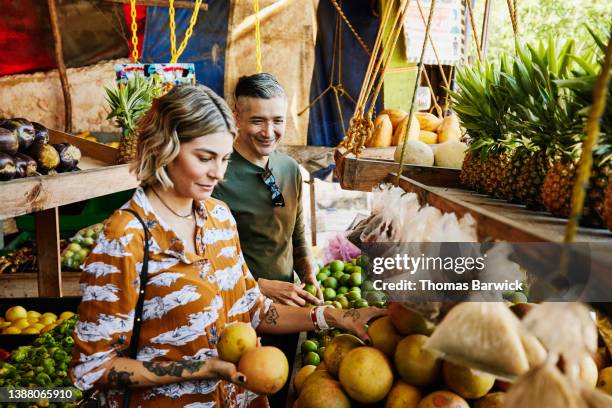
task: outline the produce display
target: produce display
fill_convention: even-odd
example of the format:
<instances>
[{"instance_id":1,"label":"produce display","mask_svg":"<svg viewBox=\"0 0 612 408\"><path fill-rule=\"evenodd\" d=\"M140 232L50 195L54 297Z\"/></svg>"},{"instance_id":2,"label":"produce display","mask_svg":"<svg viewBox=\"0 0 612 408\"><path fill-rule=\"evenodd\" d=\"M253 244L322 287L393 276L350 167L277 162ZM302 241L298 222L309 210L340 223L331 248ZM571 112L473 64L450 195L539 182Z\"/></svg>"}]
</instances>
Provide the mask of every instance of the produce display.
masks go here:
<instances>
[{"instance_id":1,"label":"produce display","mask_svg":"<svg viewBox=\"0 0 612 408\"><path fill-rule=\"evenodd\" d=\"M88 255L95 243L98 236L104 225L100 223L84 229L80 230L74 237L70 238L70 244L66 246L65 250L62 251L61 258L61 265L70 269L79 269L83 261Z\"/></svg>"},{"instance_id":2,"label":"produce display","mask_svg":"<svg viewBox=\"0 0 612 408\"><path fill-rule=\"evenodd\" d=\"M56 326L73 317L74 313L70 311L65 311L61 313L59 317L55 314L50 312L42 313L32 310L27 310L22 306L13 306L6 311L4 317L0 317L0 329L2 334L36 334L43 333L52 329Z\"/></svg>"},{"instance_id":3,"label":"produce display","mask_svg":"<svg viewBox=\"0 0 612 408\"><path fill-rule=\"evenodd\" d=\"M572 39L558 45L551 38L547 43L531 44L518 48L516 53L505 55L497 62L478 63L459 70L457 77L458 92L451 92L454 109L469 135L469 148L461 169L461 182L468 187L511 202L523 204L536 209L544 209L556 216L568 217L571 205L571 193L576 177L577 165L585 135L585 121L590 109L595 81L600 71L606 40L593 35L595 41L587 47L580 48ZM610 156L612 149L612 107L608 101L600 123L600 139L593 152L593 166L581 221L585 226L598 227L606 225L605 214L605 196L611 196L608 180L612 167ZM596 49L596 54L593 58L589 47ZM608 99L612 94L612 87L608 87Z\"/></svg>"},{"instance_id":4,"label":"produce display","mask_svg":"<svg viewBox=\"0 0 612 408\"><path fill-rule=\"evenodd\" d=\"M26 245L18 249L0 257L0 274L25 273L37 271L37 263L35 251L33 245Z\"/></svg>"},{"instance_id":5,"label":"produce display","mask_svg":"<svg viewBox=\"0 0 612 408\"><path fill-rule=\"evenodd\" d=\"M522 380L538 374L538 365L529 366L524 370L530 370L516 381L516 387L485 370L477 370L469 365L451 362L453 354L440 353L437 344L443 343L456 348L463 341L465 334L455 330L455 335L447 335L455 318L450 313L436 325L415 312L396 303L389 303L389 315L372 322L367 330L373 345L367 346L359 339L349 334L338 335L326 343L321 364L304 364L294 377L294 386L297 396L296 406L300 408L348 407L366 404L388 408L502 408L504 401L534 397L520 391ZM605 403L612 401L610 386L612 367L605 367L610 364L605 348L596 359L588 357L581 364L579 384L575 388L598 398ZM478 303L466 303L472 310L494 310L504 312L490 321L499 336L506 339L518 334L520 321L515 315L526 316L539 305L526 304L520 308L499 303L490 303L482 309ZM463 329L482 330L493 316L478 317L465 309L458 308L455 314L461 320ZM494 343L481 343L481 347L461 349L465 355L481 356L484 349L492 361L502 362L501 356L490 352ZM499 320L508 318L509 326L513 332L505 333ZM526 336L526 344L514 346L521 353L531 350ZM543 344L553 347L545 339L532 337L541 350ZM500 350L504 357L512 356L513 350ZM561 377L565 368L561 366L557 369ZM532 364L536 361L532 354L528 354ZM478 339L479 333L473 333L472 340ZM572 406L568 405L539 405L544 406ZM592 405L598 408L610 405Z\"/></svg>"},{"instance_id":6,"label":"produce display","mask_svg":"<svg viewBox=\"0 0 612 408\"><path fill-rule=\"evenodd\" d=\"M81 157L81 151L76 147L67 143L49 144L48 130L41 124L22 118L14 118L10 119L0 119L0 181L5 181L17 178L21 178L44 174L53 174L61 172L68 172L78 170L77 164Z\"/></svg>"},{"instance_id":7,"label":"produce display","mask_svg":"<svg viewBox=\"0 0 612 408\"><path fill-rule=\"evenodd\" d=\"M9 357L0 362L0 387L69 387L73 386L68 375L68 365L71 359L73 344L72 333L79 317L73 315L52 329L36 338L32 345L19 347L11 352ZM31 407L66 408L76 406L76 403L50 403L46 400L41 400L34 404L27 404ZM72 388L78 402L83 396L80 390Z\"/></svg>"}]
</instances>

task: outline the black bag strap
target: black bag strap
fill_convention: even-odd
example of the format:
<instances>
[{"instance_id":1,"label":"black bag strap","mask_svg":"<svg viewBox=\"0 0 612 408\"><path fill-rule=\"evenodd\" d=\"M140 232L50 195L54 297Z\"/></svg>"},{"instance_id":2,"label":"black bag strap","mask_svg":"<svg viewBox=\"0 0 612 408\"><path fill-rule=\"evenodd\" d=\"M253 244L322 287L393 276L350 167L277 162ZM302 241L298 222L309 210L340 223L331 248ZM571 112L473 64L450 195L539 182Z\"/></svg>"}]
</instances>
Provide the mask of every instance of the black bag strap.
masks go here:
<instances>
[{"instance_id":1,"label":"black bag strap","mask_svg":"<svg viewBox=\"0 0 612 408\"><path fill-rule=\"evenodd\" d=\"M131 209L125 209L125 211L132 213L142 225L144 232L144 251L141 271L140 274L140 284L137 303L135 308L133 328L132 333L128 356L132 359L136 359L137 355L142 319L142 313L145 297L144 296L148 279L149 244L150 233L144 221L137 212ZM124 395L124 407L129 407L129 403L131 391L127 389Z\"/></svg>"}]
</instances>

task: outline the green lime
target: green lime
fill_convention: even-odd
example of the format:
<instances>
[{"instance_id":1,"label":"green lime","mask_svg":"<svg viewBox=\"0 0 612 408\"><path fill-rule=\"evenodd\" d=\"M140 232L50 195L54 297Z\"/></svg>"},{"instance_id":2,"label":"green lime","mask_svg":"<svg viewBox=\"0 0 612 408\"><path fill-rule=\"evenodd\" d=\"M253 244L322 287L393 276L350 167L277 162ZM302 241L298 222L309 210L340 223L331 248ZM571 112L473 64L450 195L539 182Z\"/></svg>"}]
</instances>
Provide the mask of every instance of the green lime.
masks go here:
<instances>
[{"instance_id":1,"label":"green lime","mask_svg":"<svg viewBox=\"0 0 612 408\"><path fill-rule=\"evenodd\" d=\"M369 306L368 303L365 299L358 299L360 300L356 300L355 303L354 307L357 308L364 308Z\"/></svg>"},{"instance_id":2,"label":"green lime","mask_svg":"<svg viewBox=\"0 0 612 408\"><path fill-rule=\"evenodd\" d=\"M326 300L328 301L324 301L324 305L333 305L333 301L331 300Z\"/></svg>"},{"instance_id":3,"label":"green lime","mask_svg":"<svg viewBox=\"0 0 612 408\"><path fill-rule=\"evenodd\" d=\"M322 273L326 273L328 276L331 272L330 269L326 266L323 267L317 272Z\"/></svg>"},{"instance_id":4,"label":"green lime","mask_svg":"<svg viewBox=\"0 0 612 408\"><path fill-rule=\"evenodd\" d=\"M333 272L340 271L342 271L344 268L344 264L342 261L338 260L333 260L329 265L329 270Z\"/></svg>"},{"instance_id":5,"label":"green lime","mask_svg":"<svg viewBox=\"0 0 612 408\"><path fill-rule=\"evenodd\" d=\"M302 345L301 349L303 353L314 352L316 352L318 348L318 343L314 340L306 340Z\"/></svg>"},{"instance_id":6,"label":"green lime","mask_svg":"<svg viewBox=\"0 0 612 408\"><path fill-rule=\"evenodd\" d=\"M361 299L361 293L357 291L350 291L346 294L346 297L349 301L353 301Z\"/></svg>"},{"instance_id":7,"label":"green lime","mask_svg":"<svg viewBox=\"0 0 612 408\"><path fill-rule=\"evenodd\" d=\"M358 286L354 286L350 288L349 291L352 291L357 292L361 294L362 292L361 288Z\"/></svg>"},{"instance_id":8,"label":"green lime","mask_svg":"<svg viewBox=\"0 0 612 408\"><path fill-rule=\"evenodd\" d=\"M336 297L336 293L334 289L332 288L325 288L325 290L323 292L324 299L327 301L328 300L332 300Z\"/></svg>"},{"instance_id":9,"label":"green lime","mask_svg":"<svg viewBox=\"0 0 612 408\"><path fill-rule=\"evenodd\" d=\"M348 263L344 266L343 272L348 274L352 273L353 269L355 266L355 265Z\"/></svg>"},{"instance_id":10,"label":"green lime","mask_svg":"<svg viewBox=\"0 0 612 408\"><path fill-rule=\"evenodd\" d=\"M349 300L343 295L337 295L335 301L339 302L343 309L348 309L349 307Z\"/></svg>"},{"instance_id":11,"label":"green lime","mask_svg":"<svg viewBox=\"0 0 612 408\"><path fill-rule=\"evenodd\" d=\"M385 308L386 306L386 302L382 301L381 301L374 303L373 306L380 308Z\"/></svg>"},{"instance_id":12,"label":"green lime","mask_svg":"<svg viewBox=\"0 0 612 408\"><path fill-rule=\"evenodd\" d=\"M335 337L341 334L343 334L342 330L338 329L333 329L331 333L332 336Z\"/></svg>"},{"instance_id":13,"label":"green lime","mask_svg":"<svg viewBox=\"0 0 612 408\"><path fill-rule=\"evenodd\" d=\"M371 281L367 280L363 283L362 290L365 291L373 291L375 290L374 285L375 284Z\"/></svg>"},{"instance_id":14,"label":"green lime","mask_svg":"<svg viewBox=\"0 0 612 408\"><path fill-rule=\"evenodd\" d=\"M320 363L321 359L319 355L315 352L308 352L303 358L303 364L306 365L311 365L318 366Z\"/></svg>"},{"instance_id":15,"label":"green lime","mask_svg":"<svg viewBox=\"0 0 612 408\"><path fill-rule=\"evenodd\" d=\"M353 258L355 259L351 259L350 263L353 265L357 265L357 258Z\"/></svg>"},{"instance_id":16,"label":"green lime","mask_svg":"<svg viewBox=\"0 0 612 408\"><path fill-rule=\"evenodd\" d=\"M304 286L304 290L314 296L318 295L317 294L317 290L315 286L316 285L311 284L307 284Z\"/></svg>"},{"instance_id":17,"label":"green lime","mask_svg":"<svg viewBox=\"0 0 612 408\"><path fill-rule=\"evenodd\" d=\"M341 286L348 286L350 279L350 274L343 273L341 277L338 278L338 281Z\"/></svg>"},{"instance_id":18,"label":"green lime","mask_svg":"<svg viewBox=\"0 0 612 408\"><path fill-rule=\"evenodd\" d=\"M335 278L336 279L340 279L344 274L344 272L342 271L337 271L335 272L331 275L331 276Z\"/></svg>"},{"instance_id":19,"label":"green lime","mask_svg":"<svg viewBox=\"0 0 612 408\"><path fill-rule=\"evenodd\" d=\"M335 300L337 301L333 301L332 304L335 308L340 309L344 308L343 307L342 305L339 301Z\"/></svg>"},{"instance_id":20,"label":"green lime","mask_svg":"<svg viewBox=\"0 0 612 408\"><path fill-rule=\"evenodd\" d=\"M332 277L327 277L322 283L322 285L326 288L336 289L338 287L338 283L336 278Z\"/></svg>"},{"instance_id":21,"label":"green lime","mask_svg":"<svg viewBox=\"0 0 612 408\"><path fill-rule=\"evenodd\" d=\"M325 272L320 272L316 275L316 279L319 281L322 281L326 279L329 275L329 271Z\"/></svg>"},{"instance_id":22,"label":"green lime","mask_svg":"<svg viewBox=\"0 0 612 408\"><path fill-rule=\"evenodd\" d=\"M317 354L320 356L321 360L323 358L326 347L321 347L317 350Z\"/></svg>"},{"instance_id":23,"label":"green lime","mask_svg":"<svg viewBox=\"0 0 612 408\"><path fill-rule=\"evenodd\" d=\"M359 266L354 266L352 269L352 273L357 273L357 272L361 273L362 272L362 268Z\"/></svg>"},{"instance_id":24,"label":"green lime","mask_svg":"<svg viewBox=\"0 0 612 408\"><path fill-rule=\"evenodd\" d=\"M350 277L350 281L349 281L351 286L360 286L362 282L362 277L361 272L353 272Z\"/></svg>"},{"instance_id":25,"label":"green lime","mask_svg":"<svg viewBox=\"0 0 612 408\"><path fill-rule=\"evenodd\" d=\"M341 286L336 290L337 294L344 294L348 293L349 290L348 287L344 286Z\"/></svg>"},{"instance_id":26,"label":"green lime","mask_svg":"<svg viewBox=\"0 0 612 408\"><path fill-rule=\"evenodd\" d=\"M361 266L363 269L367 269L368 264L368 260L366 256L364 255L360 255L356 260L357 265Z\"/></svg>"}]
</instances>

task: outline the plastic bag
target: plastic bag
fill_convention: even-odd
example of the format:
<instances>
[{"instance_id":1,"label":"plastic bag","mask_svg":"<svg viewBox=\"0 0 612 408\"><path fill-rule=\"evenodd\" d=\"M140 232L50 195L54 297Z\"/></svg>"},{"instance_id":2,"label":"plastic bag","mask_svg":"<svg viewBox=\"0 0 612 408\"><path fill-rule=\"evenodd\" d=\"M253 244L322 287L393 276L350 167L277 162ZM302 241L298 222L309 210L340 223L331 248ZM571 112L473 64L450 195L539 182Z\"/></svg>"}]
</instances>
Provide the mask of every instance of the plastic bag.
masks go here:
<instances>
[{"instance_id":1,"label":"plastic bag","mask_svg":"<svg viewBox=\"0 0 612 408\"><path fill-rule=\"evenodd\" d=\"M361 255L361 250L349 241L343 233L337 233L330 238L324 252L323 261L326 264L334 260L339 260L348 261Z\"/></svg>"},{"instance_id":2,"label":"plastic bag","mask_svg":"<svg viewBox=\"0 0 612 408\"><path fill-rule=\"evenodd\" d=\"M443 354L443 358L454 363L477 369L505 380L512 380L525 373L529 370L529 361L519 334L520 324L519 320L509 309L506 305L500 302L467 302L456 305L443 319L425 345L426 348L438 351Z\"/></svg>"}]
</instances>

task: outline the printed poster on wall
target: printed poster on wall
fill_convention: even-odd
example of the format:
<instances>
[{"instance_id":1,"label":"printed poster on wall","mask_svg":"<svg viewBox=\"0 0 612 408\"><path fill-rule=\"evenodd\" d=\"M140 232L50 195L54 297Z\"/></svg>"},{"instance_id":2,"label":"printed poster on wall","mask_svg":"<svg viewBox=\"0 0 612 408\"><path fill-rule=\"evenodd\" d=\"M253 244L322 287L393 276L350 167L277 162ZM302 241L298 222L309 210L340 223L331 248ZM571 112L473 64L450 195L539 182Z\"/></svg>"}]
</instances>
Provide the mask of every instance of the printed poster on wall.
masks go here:
<instances>
[{"instance_id":1,"label":"printed poster on wall","mask_svg":"<svg viewBox=\"0 0 612 408\"><path fill-rule=\"evenodd\" d=\"M430 33L438 54L441 63L445 65L453 65L459 63L462 57L462 27L463 11L462 0L437 0L434 12ZM420 58L425 33L426 23L430 13L431 0L419 0L424 18L421 15L417 1L411 1L404 23L404 33L407 47L408 61L417 63ZM424 59L425 64L438 64L436 57L429 41L428 41Z\"/></svg>"}]
</instances>

